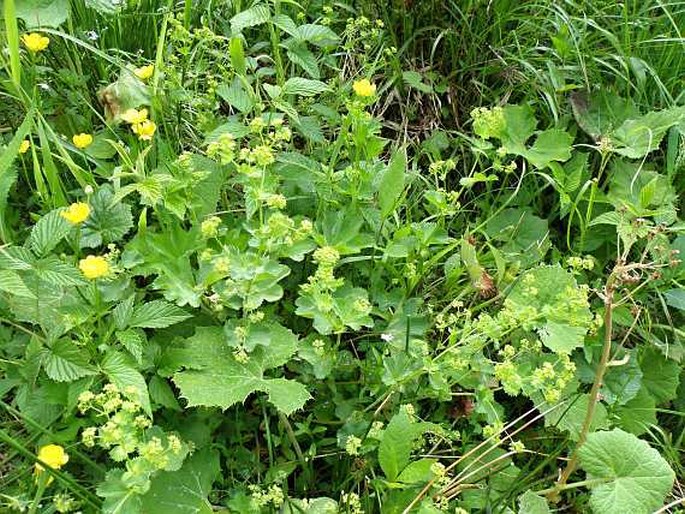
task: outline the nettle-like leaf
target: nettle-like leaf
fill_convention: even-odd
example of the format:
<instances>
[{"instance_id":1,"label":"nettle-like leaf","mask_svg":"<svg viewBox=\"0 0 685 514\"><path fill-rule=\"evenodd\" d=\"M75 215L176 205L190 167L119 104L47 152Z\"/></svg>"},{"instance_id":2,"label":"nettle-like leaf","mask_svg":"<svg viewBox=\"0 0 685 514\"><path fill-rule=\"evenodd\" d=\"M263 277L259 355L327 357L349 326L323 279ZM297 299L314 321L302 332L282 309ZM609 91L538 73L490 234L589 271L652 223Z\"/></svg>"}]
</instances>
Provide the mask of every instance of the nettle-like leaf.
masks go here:
<instances>
[{"instance_id":1,"label":"nettle-like leaf","mask_svg":"<svg viewBox=\"0 0 685 514\"><path fill-rule=\"evenodd\" d=\"M133 220L130 206L121 202L113 203L114 195L108 187L103 187L90 197L89 202L91 212L81 229L81 246L91 248L121 240L133 226Z\"/></svg>"},{"instance_id":2,"label":"nettle-like leaf","mask_svg":"<svg viewBox=\"0 0 685 514\"><path fill-rule=\"evenodd\" d=\"M590 506L596 514L648 514L662 506L665 498L672 488L675 478L675 474L665 459L645 442L619 428L611 431L597 432L589 435L586 442L579 450L580 466L587 474L589 480L598 480L598 485L591 486Z\"/></svg>"},{"instance_id":3,"label":"nettle-like leaf","mask_svg":"<svg viewBox=\"0 0 685 514\"><path fill-rule=\"evenodd\" d=\"M583 345L585 336L592 320L586 293L580 290L572 274L558 266L548 266L544 265L526 272L512 288L506 301L506 308L518 313L529 312L532 307L538 315L528 322L537 329L544 345L556 353L569 353Z\"/></svg>"},{"instance_id":4,"label":"nettle-like leaf","mask_svg":"<svg viewBox=\"0 0 685 514\"><path fill-rule=\"evenodd\" d=\"M258 344L245 362L239 362L233 354L238 344L234 331L225 331L220 327L198 327L194 336L184 341L181 347L170 351L172 360L176 363L176 369L185 368L175 373L172 380L179 387L182 396L188 400L189 406L205 406L226 409L237 403L244 402L249 395L255 392L265 392L273 405L285 414L289 414L303 407L307 400L311 398L305 386L295 381L282 378L271 378L264 376L267 371L284 365L297 351L298 343L297 337L287 329L277 324L266 324L260 328L259 338L265 338L263 328L268 327L269 339L266 345L263 340ZM247 336L248 342L250 337L249 331Z\"/></svg>"},{"instance_id":5,"label":"nettle-like leaf","mask_svg":"<svg viewBox=\"0 0 685 514\"><path fill-rule=\"evenodd\" d=\"M72 229L72 225L60 215L60 209L56 209L43 216L34 226L26 242L26 246L32 250L38 256L44 256L56 247L61 241Z\"/></svg>"},{"instance_id":6,"label":"nettle-like leaf","mask_svg":"<svg viewBox=\"0 0 685 514\"><path fill-rule=\"evenodd\" d=\"M46 351L44 357L43 366L48 377L59 382L71 382L83 377L97 374L95 368L90 364L86 351L78 347L73 341L66 339L59 339L52 344Z\"/></svg>"},{"instance_id":7,"label":"nettle-like leaf","mask_svg":"<svg viewBox=\"0 0 685 514\"><path fill-rule=\"evenodd\" d=\"M648 431L650 426L657 424L656 411L656 404L654 399L649 393L645 387L642 387L634 397L623 405L616 408L615 413L618 418L618 425L625 430L637 436L641 435Z\"/></svg>"},{"instance_id":8,"label":"nettle-like leaf","mask_svg":"<svg viewBox=\"0 0 685 514\"><path fill-rule=\"evenodd\" d=\"M147 328L164 328L188 319L192 316L178 307L172 304L162 300L155 300L138 306L134 309L128 322L128 326L132 327Z\"/></svg>"}]
</instances>

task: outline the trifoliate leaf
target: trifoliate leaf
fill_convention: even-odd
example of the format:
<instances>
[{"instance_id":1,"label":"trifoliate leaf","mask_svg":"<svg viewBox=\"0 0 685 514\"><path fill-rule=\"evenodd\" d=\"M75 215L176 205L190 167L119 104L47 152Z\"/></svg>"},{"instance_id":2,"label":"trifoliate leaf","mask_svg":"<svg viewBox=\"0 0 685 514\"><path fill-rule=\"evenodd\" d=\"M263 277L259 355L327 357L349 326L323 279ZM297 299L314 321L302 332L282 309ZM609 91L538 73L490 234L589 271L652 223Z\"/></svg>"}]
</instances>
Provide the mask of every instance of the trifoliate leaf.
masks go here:
<instances>
[{"instance_id":1,"label":"trifoliate leaf","mask_svg":"<svg viewBox=\"0 0 685 514\"><path fill-rule=\"evenodd\" d=\"M78 347L73 341L65 339L61 339L54 342L51 347L47 349L43 365L47 375L53 380L60 382L71 382L85 376L97 374L94 368L89 362L86 351Z\"/></svg>"},{"instance_id":2,"label":"trifoliate leaf","mask_svg":"<svg viewBox=\"0 0 685 514\"><path fill-rule=\"evenodd\" d=\"M185 460L182 467L176 471L164 471L159 473L152 478L150 489L141 499L142 503L142 512L149 514L212 514L213 509L207 498L212 489L212 484L219 476L220 470L219 453L208 448L204 448Z\"/></svg>"},{"instance_id":3,"label":"trifoliate leaf","mask_svg":"<svg viewBox=\"0 0 685 514\"><path fill-rule=\"evenodd\" d=\"M269 378L264 376L266 371L284 365L297 350L297 337L285 328L275 324L268 324L273 334L268 348L259 344L247 358L246 362L236 360L234 353L237 342L229 340L237 335L232 332L225 333L220 327L198 327L194 336L186 340L182 347L171 351L173 360L177 363L177 369L186 368L173 376L173 381L181 389L181 395L187 399L189 406L205 406L226 409L237 403L244 402L249 395L257 391L267 393L270 402L285 414L289 414L302 407L310 396L305 386L295 381L282 378Z\"/></svg>"},{"instance_id":4,"label":"trifoliate leaf","mask_svg":"<svg viewBox=\"0 0 685 514\"><path fill-rule=\"evenodd\" d=\"M663 457L646 443L635 436L619 429L615 429L611 431L597 432L589 435L586 442L579 449L580 466L588 475L589 480L605 480L606 482L591 487L590 505L596 514L648 514L662 506L666 495L670 492L676 475Z\"/></svg>"}]
</instances>

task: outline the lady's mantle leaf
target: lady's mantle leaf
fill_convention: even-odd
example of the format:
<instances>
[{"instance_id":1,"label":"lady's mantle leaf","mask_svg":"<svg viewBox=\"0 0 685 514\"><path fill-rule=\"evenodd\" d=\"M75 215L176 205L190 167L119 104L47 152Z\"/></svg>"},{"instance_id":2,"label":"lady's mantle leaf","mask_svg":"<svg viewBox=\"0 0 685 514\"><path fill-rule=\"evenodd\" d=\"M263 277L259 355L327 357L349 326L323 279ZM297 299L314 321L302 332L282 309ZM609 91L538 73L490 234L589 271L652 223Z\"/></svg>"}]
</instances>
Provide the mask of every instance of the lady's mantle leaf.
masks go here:
<instances>
[{"instance_id":1,"label":"lady's mantle leaf","mask_svg":"<svg viewBox=\"0 0 685 514\"><path fill-rule=\"evenodd\" d=\"M659 508L672 487L675 477L675 473L657 451L635 436L619 429L609 431L597 432L589 435L587 441L579 450L581 467L587 472L589 479L605 479L606 482L592 488L590 503L594 512L600 514L647 514Z\"/></svg>"},{"instance_id":2,"label":"lady's mantle leaf","mask_svg":"<svg viewBox=\"0 0 685 514\"><path fill-rule=\"evenodd\" d=\"M257 345L244 364L234 358L234 349L229 343L230 334L225 334L221 327L199 327L193 337L186 340L182 348L172 351L172 358L178 365L175 369L186 368L173 376L173 381L181 389L181 395L187 399L189 406L205 406L226 409L235 404L244 401L251 393L259 391L267 393L271 403L284 413L289 414L302 407L310 396L305 386L295 381L282 378L268 378L264 376L265 371L281 366L286 363L297 350L298 342L297 338L293 333L281 326L274 324L270 326L272 333L269 346Z\"/></svg>"}]
</instances>

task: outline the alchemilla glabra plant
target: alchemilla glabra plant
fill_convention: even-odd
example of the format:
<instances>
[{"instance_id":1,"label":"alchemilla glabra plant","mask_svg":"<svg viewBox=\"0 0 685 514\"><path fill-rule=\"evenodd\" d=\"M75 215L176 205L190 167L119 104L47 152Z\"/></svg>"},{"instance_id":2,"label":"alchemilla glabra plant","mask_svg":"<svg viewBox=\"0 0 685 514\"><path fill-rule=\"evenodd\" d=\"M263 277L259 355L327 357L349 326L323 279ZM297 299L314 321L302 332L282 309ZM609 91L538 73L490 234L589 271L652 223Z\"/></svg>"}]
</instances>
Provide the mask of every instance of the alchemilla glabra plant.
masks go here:
<instances>
[{"instance_id":1,"label":"alchemilla glabra plant","mask_svg":"<svg viewBox=\"0 0 685 514\"><path fill-rule=\"evenodd\" d=\"M455 24L481 42L481 54L459 46L447 30L425 47L437 11L453 18L450 8L392 4L382 13L370 2L209 2L4 0L0 60L0 393L1 417L0 498L2 512L317 514L546 513L559 511L631 514L682 511L684 381L682 332L685 235L679 216L685 159L685 108L665 65L670 31L682 15L661 4L648 29L645 14L603 2L561 8L546 1L512 10L505 1L465 9ZM603 49L595 24L580 29L581 20L611 20L630 19L614 44L636 38L663 46L653 65L633 55L624 69L638 81L627 88L620 67L590 68L590 51ZM458 73L443 72L453 55L461 55ZM534 37L523 21L545 17ZM661 101L649 92L648 82L658 81ZM544 70L534 53L550 50Z\"/></svg>"}]
</instances>

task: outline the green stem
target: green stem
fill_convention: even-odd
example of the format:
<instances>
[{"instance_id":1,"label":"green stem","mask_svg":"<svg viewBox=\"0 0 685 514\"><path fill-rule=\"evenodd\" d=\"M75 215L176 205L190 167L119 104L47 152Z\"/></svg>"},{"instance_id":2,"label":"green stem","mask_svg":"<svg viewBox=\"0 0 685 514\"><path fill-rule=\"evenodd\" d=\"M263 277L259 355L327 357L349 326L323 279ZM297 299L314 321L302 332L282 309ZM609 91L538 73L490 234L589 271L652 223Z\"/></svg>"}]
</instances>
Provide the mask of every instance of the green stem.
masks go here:
<instances>
[{"instance_id":1,"label":"green stem","mask_svg":"<svg viewBox=\"0 0 685 514\"><path fill-rule=\"evenodd\" d=\"M39 475L38 483L38 487L32 503L28 512L28 514L34 514L36 513L41 500L50 478L50 475L43 470Z\"/></svg>"}]
</instances>

